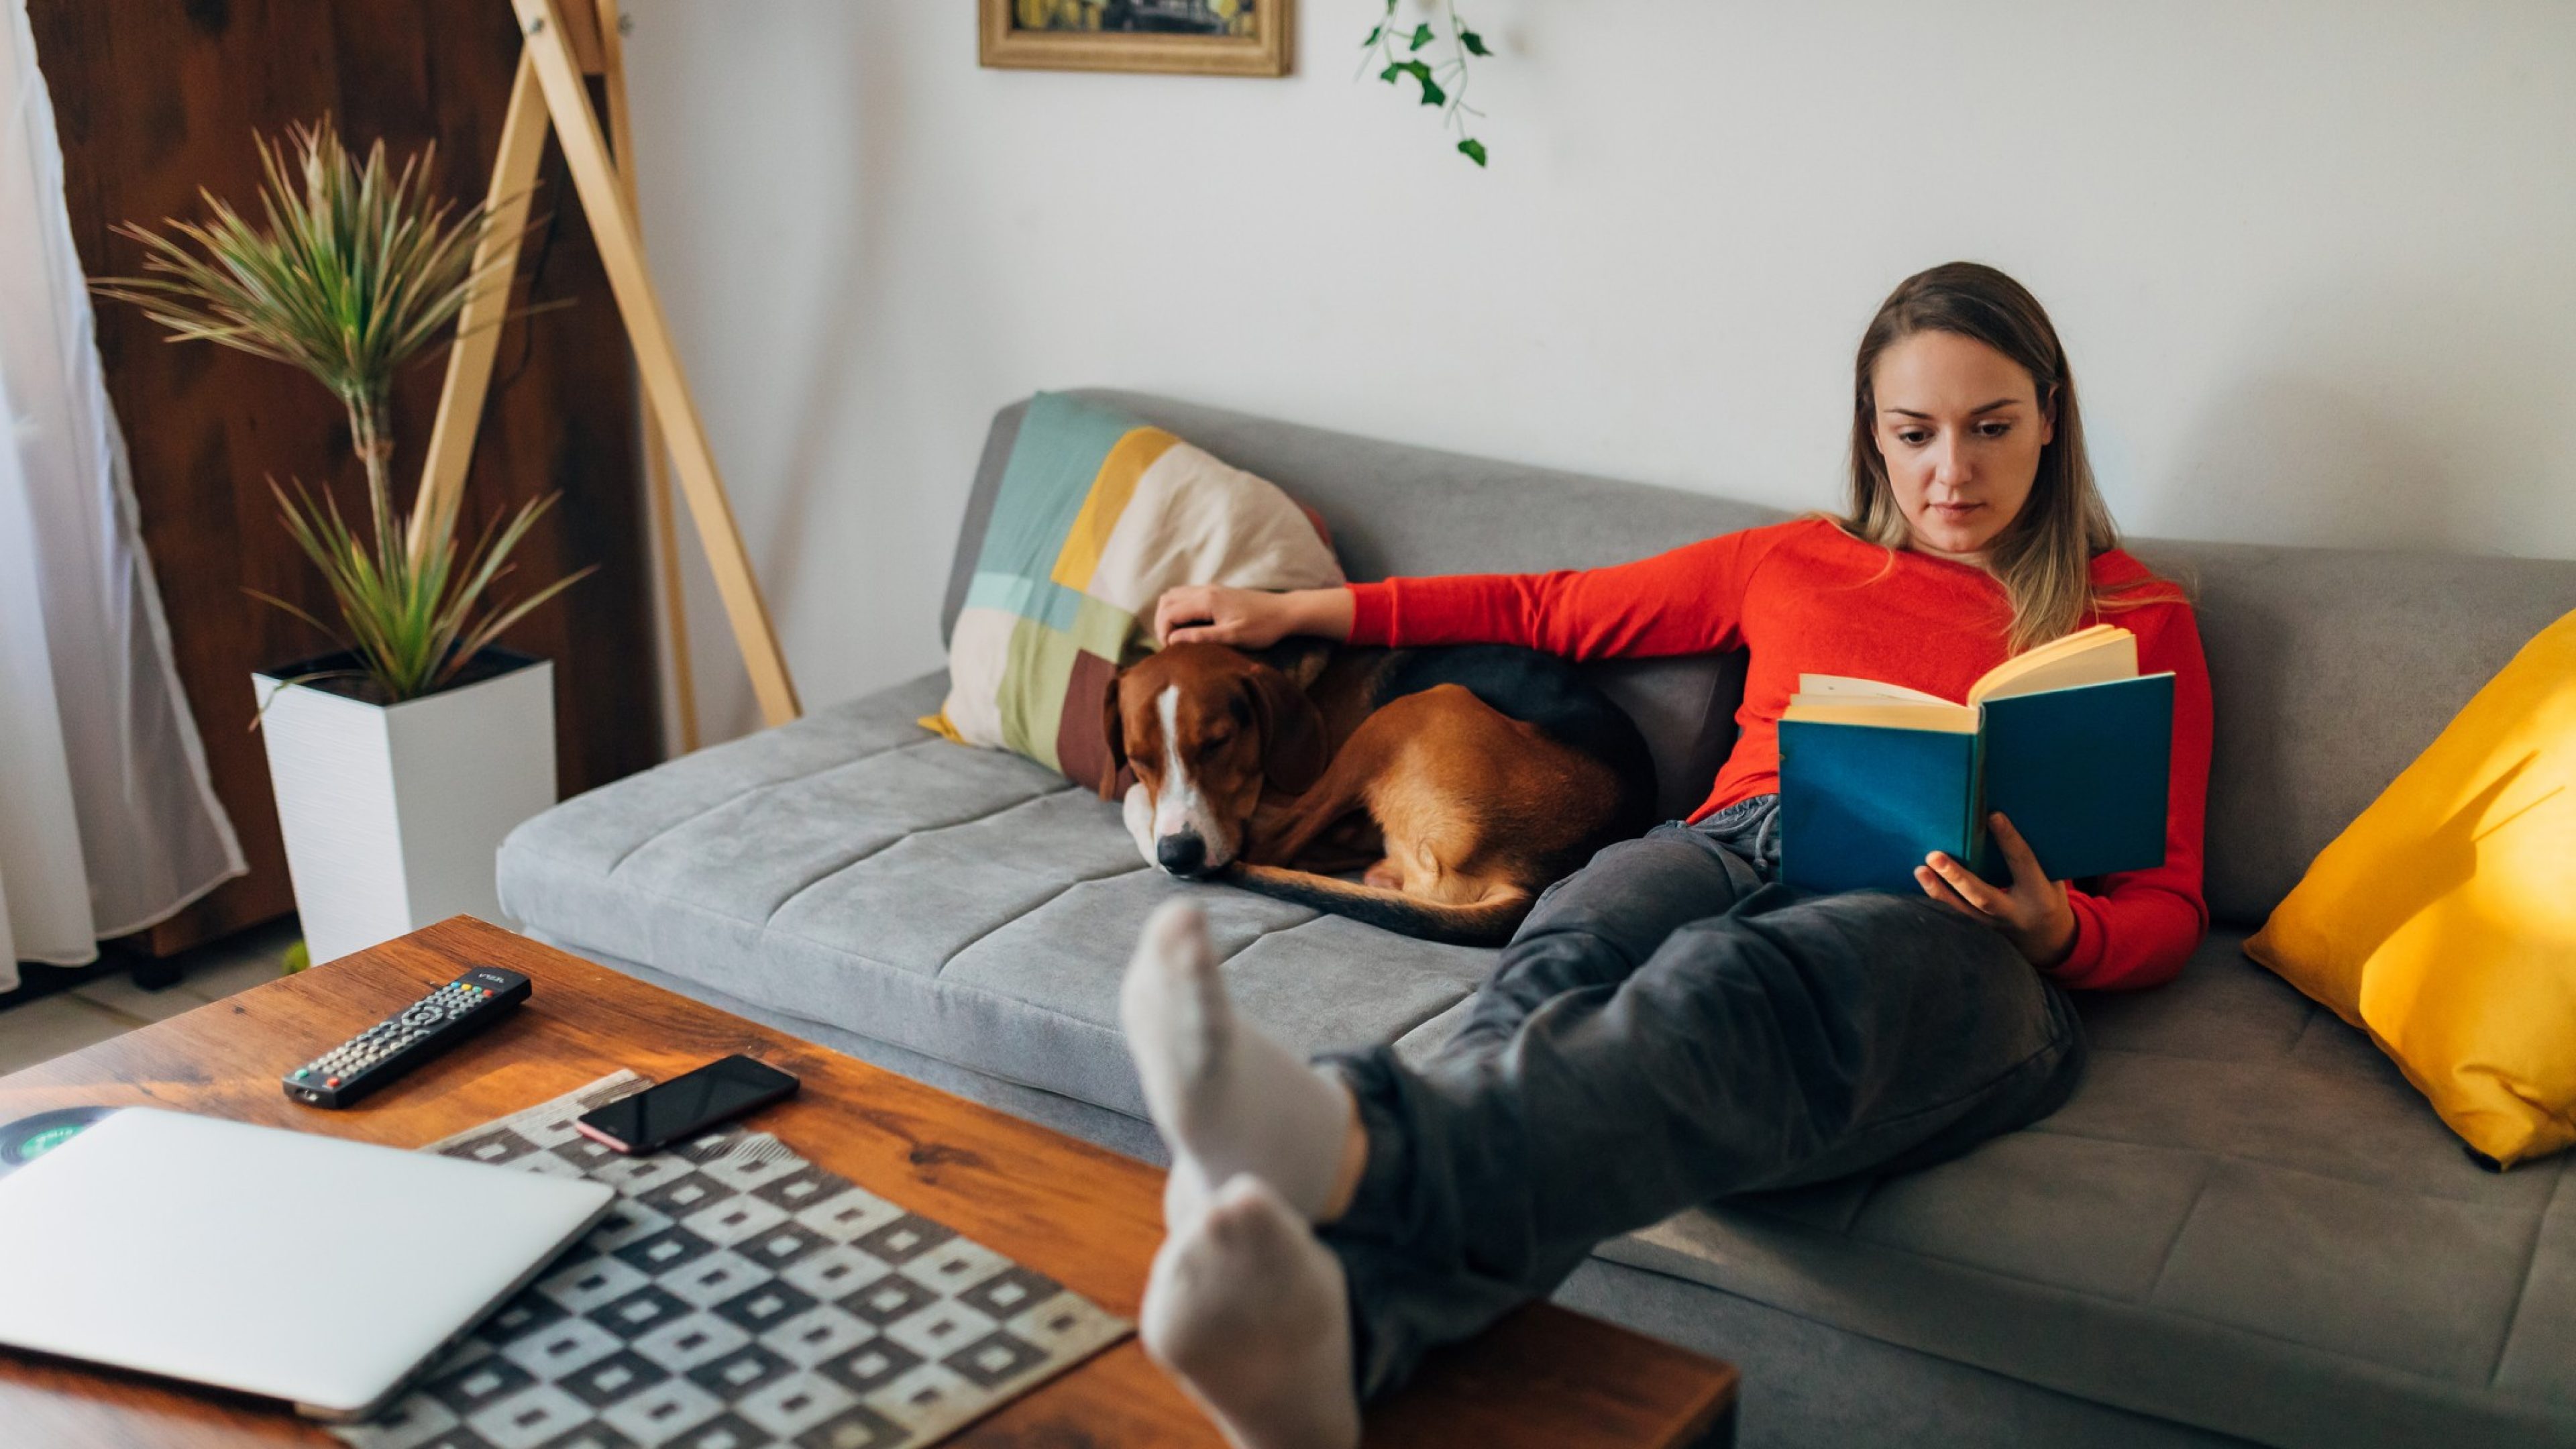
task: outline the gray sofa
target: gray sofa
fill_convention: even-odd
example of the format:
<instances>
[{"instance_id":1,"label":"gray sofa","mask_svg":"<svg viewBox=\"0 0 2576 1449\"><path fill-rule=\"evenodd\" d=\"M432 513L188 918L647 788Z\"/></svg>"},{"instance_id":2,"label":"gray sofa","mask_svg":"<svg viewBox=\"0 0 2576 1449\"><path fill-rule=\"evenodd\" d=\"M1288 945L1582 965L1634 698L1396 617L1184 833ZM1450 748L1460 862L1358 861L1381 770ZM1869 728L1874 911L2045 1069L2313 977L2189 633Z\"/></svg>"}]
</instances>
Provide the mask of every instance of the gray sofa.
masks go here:
<instances>
[{"instance_id":1,"label":"gray sofa","mask_svg":"<svg viewBox=\"0 0 2576 1449\"><path fill-rule=\"evenodd\" d=\"M2082 1002L2096 1054L2077 1097L2047 1121L1916 1174L1712 1205L1603 1248L1561 1300L1731 1359L1746 1371L1740 1434L1746 1444L2576 1444L2576 1176L2564 1156L2500 1175L2482 1171L2367 1040L2241 956L2238 947L2315 855L2532 633L2576 604L2576 563L2141 541L2143 559L2196 585L2218 713L2206 859L2214 930L2179 982L2154 992ZM1227 888L1182 884L1143 867L1112 806L1021 759L949 745L914 724L944 692L933 675L677 761L564 803L518 829L499 854L501 900L533 935L647 979L1144 1158L1160 1157L1115 1022L1116 981L1150 907L1179 892L1205 900L1238 997L1269 1028L1306 1049L1391 1040L1418 1051L1448 1032L1491 954L1421 943ZM1780 517L1742 503L1387 444L1143 395L1091 393L1279 483L1326 514L1353 576L1595 565ZM1598 669L1654 742L1669 814L1695 805L1731 743L1740 659L1705 657ZM972 496L947 603L952 621L1019 413L997 416Z\"/></svg>"}]
</instances>

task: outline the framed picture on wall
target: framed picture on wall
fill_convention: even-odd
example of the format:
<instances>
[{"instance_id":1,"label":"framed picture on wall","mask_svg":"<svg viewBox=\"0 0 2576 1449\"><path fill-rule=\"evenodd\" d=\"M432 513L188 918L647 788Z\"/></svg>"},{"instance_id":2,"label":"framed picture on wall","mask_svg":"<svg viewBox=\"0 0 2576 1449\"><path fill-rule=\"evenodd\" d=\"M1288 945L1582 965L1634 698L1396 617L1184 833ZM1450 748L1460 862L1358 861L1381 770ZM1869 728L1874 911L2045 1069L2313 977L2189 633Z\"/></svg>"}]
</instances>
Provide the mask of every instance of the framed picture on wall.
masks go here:
<instances>
[{"instance_id":1,"label":"framed picture on wall","mask_svg":"<svg viewBox=\"0 0 2576 1449\"><path fill-rule=\"evenodd\" d=\"M1292 0L979 0L979 59L984 66L1279 76L1289 71Z\"/></svg>"}]
</instances>

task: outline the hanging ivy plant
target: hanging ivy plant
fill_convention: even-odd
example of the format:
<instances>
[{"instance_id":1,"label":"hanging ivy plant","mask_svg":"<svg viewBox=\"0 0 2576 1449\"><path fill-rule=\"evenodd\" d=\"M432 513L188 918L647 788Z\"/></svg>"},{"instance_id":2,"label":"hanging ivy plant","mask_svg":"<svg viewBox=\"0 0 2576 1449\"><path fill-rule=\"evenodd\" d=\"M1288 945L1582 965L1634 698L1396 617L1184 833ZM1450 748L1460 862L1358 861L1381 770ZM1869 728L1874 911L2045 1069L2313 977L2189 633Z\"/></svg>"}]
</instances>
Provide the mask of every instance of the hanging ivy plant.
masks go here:
<instances>
[{"instance_id":1,"label":"hanging ivy plant","mask_svg":"<svg viewBox=\"0 0 2576 1449\"><path fill-rule=\"evenodd\" d=\"M1386 0L1385 12L1363 42L1363 50L1371 53L1361 68L1383 61L1378 77L1383 83L1398 85L1408 76L1417 84L1420 104L1442 108L1443 121L1461 135L1455 149L1481 168L1487 165L1487 147L1467 132L1466 116L1481 118L1483 113L1466 104L1470 57L1488 57L1492 54L1480 34L1462 22L1451 0L1440 0L1440 11L1447 21L1449 55L1436 61L1422 54L1442 38L1432 24L1424 21L1407 30L1396 19L1397 0Z\"/></svg>"}]
</instances>

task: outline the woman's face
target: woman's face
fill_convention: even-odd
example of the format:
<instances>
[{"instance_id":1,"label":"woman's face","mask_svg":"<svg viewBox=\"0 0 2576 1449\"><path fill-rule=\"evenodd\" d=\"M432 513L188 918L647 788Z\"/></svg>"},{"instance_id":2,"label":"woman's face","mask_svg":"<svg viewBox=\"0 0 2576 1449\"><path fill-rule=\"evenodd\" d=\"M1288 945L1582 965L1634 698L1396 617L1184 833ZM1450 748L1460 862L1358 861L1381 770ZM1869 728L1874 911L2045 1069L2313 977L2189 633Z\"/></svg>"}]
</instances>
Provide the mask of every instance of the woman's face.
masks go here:
<instances>
[{"instance_id":1,"label":"woman's face","mask_svg":"<svg viewBox=\"0 0 2576 1449\"><path fill-rule=\"evenodd\" d=\"M1949 332L1920 331L1881 352L1872 369L1875 440L1916 551L1974 563L2016 517L2031 492L2043 448L2054 438L2052 400L2036 397L2034 379L2023 367L1982 342Z\"/></svg>"}]
</instances>

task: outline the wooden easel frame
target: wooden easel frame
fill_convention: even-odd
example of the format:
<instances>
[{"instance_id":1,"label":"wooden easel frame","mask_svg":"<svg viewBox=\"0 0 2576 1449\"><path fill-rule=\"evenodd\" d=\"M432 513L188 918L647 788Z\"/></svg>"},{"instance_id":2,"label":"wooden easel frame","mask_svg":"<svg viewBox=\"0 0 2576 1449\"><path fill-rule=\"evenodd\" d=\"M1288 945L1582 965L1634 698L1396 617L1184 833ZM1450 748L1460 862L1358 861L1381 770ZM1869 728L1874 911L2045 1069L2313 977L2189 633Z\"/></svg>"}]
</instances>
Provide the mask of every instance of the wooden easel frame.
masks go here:
<instances>
[{"instance_id":1,"label":"wooden easel frame","mask_svg":"<svg viewBox=\"0 0 2576 1449\"><path fill-rule=\"evenodd\" d=\"M488 193L494 216L474 262L484 279L461 311L414 514L424 519L453 519L485 403L530 200L549 127L556 133L636 356L644 403L647 467L679 701L683 751L697 747L692 680L680 597L675 523L663 461L665 444L767 725L782 725L800 716L799 702L645 262L635 208L617 0L512 0L524 41ZM613 158L585 89L585 74L603 75L616 145Z\"/></svg>"}]
</instances>

